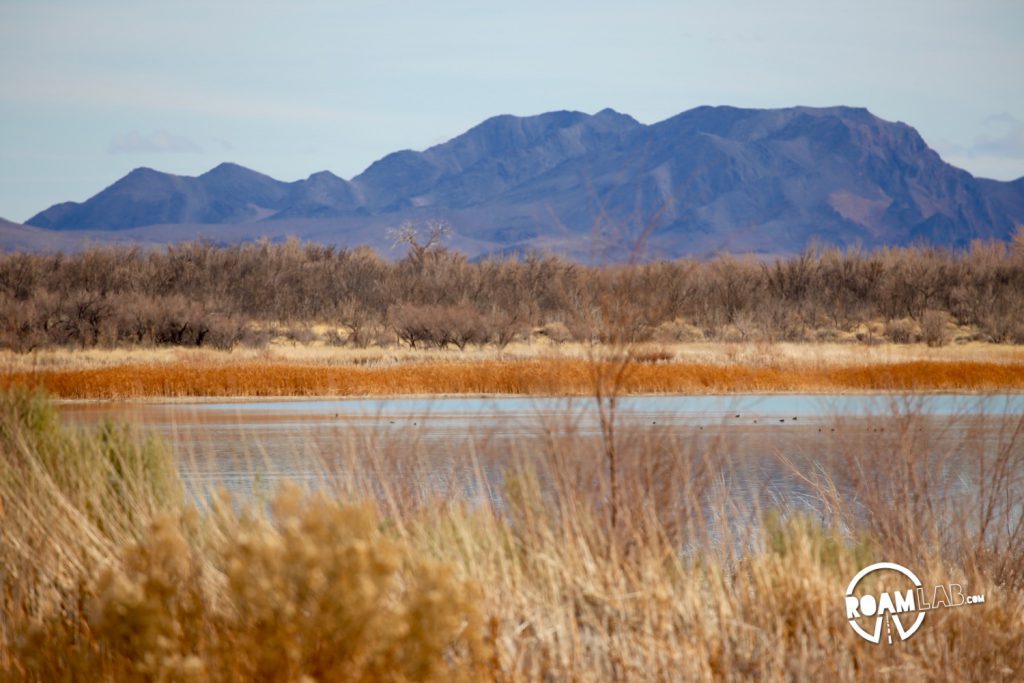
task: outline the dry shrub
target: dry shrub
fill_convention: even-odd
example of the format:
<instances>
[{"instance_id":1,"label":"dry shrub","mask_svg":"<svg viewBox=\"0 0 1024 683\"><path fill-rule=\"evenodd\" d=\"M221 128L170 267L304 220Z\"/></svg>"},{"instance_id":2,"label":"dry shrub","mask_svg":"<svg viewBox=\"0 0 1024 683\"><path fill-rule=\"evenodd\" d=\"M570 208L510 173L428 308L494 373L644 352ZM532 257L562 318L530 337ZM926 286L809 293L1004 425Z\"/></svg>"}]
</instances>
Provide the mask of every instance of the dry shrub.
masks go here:
<instances>
[{"instance_id":1,"label":"dry shrub","mask_svg":"<svg viewBox=\"0 0 1024 683\"><path fill-rule=\"evenodd\" d=\"M464 305L447 307L436 313L436 318L432 327L435 337L435 342L439 347L444 348L450 343L455 344L460 350L464 350L469 343L482 344L488 342L489 332L485 326L485 321L478 311L470 305Z\"/></svg>"},{"instance_id":2,"label":"dry shrub","mask_svg":"<svg viewBox=\"0 0 1024 683\"><path fill-rule=\"evenodd\" d=\"M48 314L45 303L38 297L25 301L21 301L0 295L0 320L4 321L0 329L0 345L20 353L25 353L49 345L53 341L47 333Z\"/></svg>"},{"instance_id":3,"label":"dry shrub","mask_svg":"<svg viewBox=\"0 0 1024 683\"><path fill-rule=\"evenodd\" d=\"M162 512L178 509L184 496L169 450L157 441L122 425L103 423L92 433L80 433L61 424L56 409L41 395L17 389L0 391L0 516L5 534L0 549L0 568L5 578L33 576L45 590L38 590L32 595L14 595L13 599L49 600L50 591L64 589L75 582L74 571L68 570L81 562L94 562L104 557L114 545L141 538L149 519Z\"/></svg>"},{"instance_id":4,"label":"dry shrub","mask_svg":"<svg viewBox=\"0 0 1024 683\"><path fill-rule=\"evenodd\" d=\"M479 609L480 591L455 575L453 568L382 532L383 522L370 505L351 505L285 487L269 506L240 506L221 498L202 516L182 500L174 466L167 452L118 428L104 427L93 435L64 429L41 396L6 394L0 398L0 510L4 531L0 552L0 573L4 588L0 601L0 678L6 680L161 680L232 681L255 680L478 680L490 658Z\"/></svg>"},{"instance_id":5,"label":"dry shrub","mask_svg":"<svg viewBox=\"0 0 1024 683\"><path fill-rule=\"evenodd\" d=\"M347 336L340 333L337 328L331 327L324 332L323 337L325 343L330 346L344 346L348 341Z\"/></svg>"},{"instance_id":6,"label":"dry shrub","mask_svg":"<svg viewBox=\"0 0 1024 683\"><path fill-rule=\"evenodd\" d=\"M522 310L504 311L494 308L483 320L483 324L488 336L488 340L499 349L503 349L515 339L528 335L530 331L526 321L526 316Z\"/></svg>"},{"instance_id":7,"label":"dry shrub","mask_svg":"<svg viewBox=\"0 0 1024 683\"><path fill-rule=\"evenodd\" d=\"M840 331L835 328L817 328L813 333L813 337L814 341L823 342L833 342L840 339Z\"/></svg>"},{"instance_id":8,"label":"dry shrub","mask_svg":"<svg viewBox=\"0 0 1024 683\"><path fill-rule=\"evenodd\" d=\"M882 343L882 338L885 333L885 326L880 323L874 322L860 325L855 332L855 337L858 341L868 345L873 345Z\"/></svg>"},{"instance_id":9,"label":"dry shrub","mask_svg":"<svg viewBox=\"0 0 1024 683\"><path fill-rule=\"evenodd\" d=\"M946 345L949 341L949 318L948 314L942 311L934 310L926 310L922 316L921 321L921 333L922 339L929 347L940 347Z\"/></svg>"},{"instance_id":10,"label":"dry shrub","mask_svg":"<svg viewBox=\"0 0 1024 683\"><path fill-rule=\"evenodd\" d=\"M390 325L399 339L411 348L416 348L418 344L425 345L430 342L431 338L430 322L421 308L409 305L403 305L389 309L388 318Z\"/></svg>"},{"instance_id":11,"label":"dry shrub","mask_svg":"<svg viewBox=\"0 0 1024 683\"><path fill-rule=\"evenodd\" d=\"M918 338L918 329L913 320L907 319L900 319L898 320L891 320L886 323L884 332L886 337L893 343L902 344L907 344L914 343Z\"/></svg>"},{"instance_id":12,"label":"dry shrub","mask_svg":"<svg viewBox=\"0 0 1024 683\"><path fill-rule=\"evenodd\" d=\"M309 325L298 324L289 326L284 330L283 335L285 339L291 342L303 344L310 344L319 337L316 333Z\"/></svg>"},{"instance_id":13,"label":"dry shrub","mask_svg":"<svg viewBox=\"0 0 1024 683\"><path fill-rule=\"evenodd\" d=\"M685 259L628 265L584 266L555 257L538 255L473 262L429 237L397 262L389 262L367 249L341 249L291 240L283 244L258 243L221 247L206 243L181 244L154 251L101 247L74 254L0 254L0 344L21 351L48 346L237 344L232 334L203 335L202 327L261 327L277 321L287 325L330 324L347 328L349 342L358 346L375 342L375 329L386 324L390 311L403 307L432 308L435 322L462 306L482 319L483 339L503 346L520 325L534 329L553 319L565 321L576 341L613 343L702 337L727 340L810 341L820 329L852 330L884 320L920 320L929 311L947 312L957 324L1000 344L1024 342L1024 253L1001 242L978 243L958 252L925 248L838 251L813 249L771 262L725 256L699 261Z\"/></svg>"},{"instance_id":14,"label":"dry shrub","mask_svg":"<svg viewBox=\"0 0 1024 683\"><path fill-rule=\"evenodd\" d=\"M556 344L562 344L568 342L573 338L573 334L565 323L560 321L554 321L546 324L539 329L539 334L549 339Z\"/></svg>"},{"instance_id":15,"label":"dry shrub","mask_svg":"<svg viewBox=\"0 0 1024 683\"><path fill-rule=\"evenodd\" d=\"M380 535L377 516L368 508L346 506L320 498L308 499L295 487L282 491L274 501L272 522L257 514L230 521L212 562L224 567L226 584L219 597L227 609L172 632L204 634L208 639L207 671L219 679L254 680L296 680L306 675L316 680L473 680L486 658L475 591L452 576L451 568L423 558L406 545ZM131 578L136 584L151 587L167 561L159 561ZM128 662L145 661L145 650L118 653ZM101 608L122 615L124 609L116 599ZM158 549L156 557L181 557ZM196 650L187 643L182 643L182 654ZM120 579L101 576L101 585ZM114 624L123 628L125 619L118 617ZM102 642L104 631L99 624L96 631ZM195 604L184 595L184 606ZM155 621L167 623L166 613Z\"/></svg>"},{"instance_id":16,"label":"dry shrub","mask_svg":"<svg viewBox=\"0 0 1024 683\"><path fill-rule=\"evenodd\" d=\"M393 308L389 313L389 319L398 337L412 348L428 344L443 349L454 343L461 351L470 343L484 344L488 339L489 332L485 327L485 321L476 309L468 305L450 306L423 306L403 305Z\"/></svg>"},{"instance_id":17,"label":"dry shrub","mask_svg":"<svg viewBox=\"0 0 1024 683\"><path fill-rule=\"evenodd\" d=\"M697 327L679 319L670 321L666 321L660 324L653 332L653 340L664 343L679 342L699 342L705 340L705 336L703 331Z\"/></svg>"},{"instance_id":18,"label":"dry shrub","mask_svg":"<svg viewBox=\"0 0 1024 683\"><path fill-rule=\"evenodd\" d=\"M319 497L307 498L295 487L278 494L272 511L276 529L259 517L244 518L228 546L223 550L233 621L226 626L231 643L250 642L248 655L237 659L239 667L252 662L247 678L283 671L308 674L319 680L378 680L388 678L415 680L472 679L485 659L486 651L477 604L480 596L475 589L454 577L452 568L425 558L407 545L380 534L380 521L370 508L346 506Z\"/></svg>"},{"instance_id":19,"label":"dry shrub","mask_svg":"<svg viewBox=\"0 0 1024 683\"><path fill-rule=\"evenodd\" d=\"M240 517L222 509L217 521L219 541L204 549L180 518L166 516L155 518L144 540L122 548L112 565L85 583L85 608L71 630L61 615L48 615L13 653L27 677L49 680L65 677L111 676L119 680L322 680L349 681L390 680L477 680L489 658L478 610L479 594L469 585L454 578L450 567L427 559L403 543L382 536L376 516L368 507L348 506L303 494L296 486L278 493L270 517L254 511ZM58 659L39 647L43 644L62 653Z\"/></svg>"},{"instance_id":20,"label":"dry shrub","mask_svg":"<svg viewBox=\"0 0 1024 683\"><path fill-rule=\"evenodd\" d=\"M337 312L334 316L348 329L348 333L345 337L344 341L358 348L366 348L373 340L375 330L378 326L378 314L355 300L350 299L341 303L337 307ZM340 345L340 334L337 343Z\"/></svg>"}]
</instances>

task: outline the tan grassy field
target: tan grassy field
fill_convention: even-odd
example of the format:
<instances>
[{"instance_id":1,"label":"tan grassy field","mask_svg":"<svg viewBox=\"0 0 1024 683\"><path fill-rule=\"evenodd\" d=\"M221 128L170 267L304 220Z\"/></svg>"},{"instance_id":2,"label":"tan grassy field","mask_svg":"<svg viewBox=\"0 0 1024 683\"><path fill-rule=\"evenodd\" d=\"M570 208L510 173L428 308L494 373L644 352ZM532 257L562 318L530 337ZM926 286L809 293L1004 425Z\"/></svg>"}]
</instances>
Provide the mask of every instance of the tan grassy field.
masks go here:
<instances>
[{"instance_id":1,"label":"tan grassy field","mask_svg":"<svg viewBox=\"0 0 1024 683\"><path fill-rule=\"evenodd\" d=\"M857 391L1016 391L1024 389L1024 347L976 343L935 348L923 345L785 344L709 344L639 345L624 349L540 342L513 345L505 349L475 348L466 351L395 348L348 349L318 345L276 344L266 349L225 351L173 349L54 351L0 355L0 384L43 387L55 397L71 399L114 399L168 397L350 396L408 394L487 394L576 395L592 393L597 377L622 369L617 390L627 393L832 392Z\"/></svg>"},{"instance_id":2,"label":"tan grassy field","mask_svg":"<svg viewBox=\"0 0 1024 683\"><path fill-rule=\"evenodd\" d=\"M413 349L403 346L357 348L316 343L304 344L277 340L263 349L239 348L227 351L206 348L168 347L61 349L42 349L28 353L17 353L0 348L0 370L5 372L176 363L268 362L313 365L390 365L408 362L506 360L546 358L589 358L609 351L600 347L571 342L555 344L542 337L535 337L529 342L515 342L500 350L493 346L469 346L464 352L456 349ZM666 354L674 361L719 365L738 364L756 366L800 365L805 366L856 365L918 361L966 361L1024 365L1024 346L975 342L933 347L924 344L792 343L761 343L695 342L635 344L629 347L639 355Z\"/></svg>"}]
</instances>

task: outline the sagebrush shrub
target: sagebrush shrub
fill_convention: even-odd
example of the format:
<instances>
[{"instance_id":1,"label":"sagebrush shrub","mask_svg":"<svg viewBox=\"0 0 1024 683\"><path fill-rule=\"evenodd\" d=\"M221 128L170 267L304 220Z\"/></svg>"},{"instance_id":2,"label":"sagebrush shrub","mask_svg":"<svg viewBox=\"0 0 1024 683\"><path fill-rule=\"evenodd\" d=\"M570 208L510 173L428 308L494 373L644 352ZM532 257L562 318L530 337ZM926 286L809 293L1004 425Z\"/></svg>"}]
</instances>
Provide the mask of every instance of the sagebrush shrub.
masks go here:
<instances>
[{"instance_id":1,"label":"sagebrush shrub","mask_svg":"<svg viewBox=\"0 0 1024 683\"><path fill-rule=\"evenodd\" d=\"M928 310L922 315L921 322L921 335L924 342L929 346L934 347L943 346L947 344L949 340L948 325L948 314L944 312L936 310Z\"/></svg>"},{"instance_id":2,"label":"sagebrush shrub","mask_svg":"<svg viewBox=\"0 0 1024 683\"><path fill-rule=\"evenodd\" d=\"M275 497L270 515L254 510L238 515L222 509L214 543L201 542L194 515L162 515L153 520L145 539L124 547L106 568L84 582L85 608L71 628L61 614L50 614L34 629L37 635L15 648L15 660L33 677L51 681L69 674L89 680L111 675L118 680L275 681L317 680L332 681L408 680L413 681L477 680L490 658L480 615L480 593L471 585L455 577L450 566L432 560L379 532L380 521L368 506L345 505L286 487ZM57 659L40 652L41 642L61 653Z\"/></svg>"},{"instance_id":3,"label":"sagebrush shrub","mask_svg":"<svg viewBox=\"0 0 1024 683\"><path fill-rule=\"evenodd\" d=\"M909 344L917 341L917 328L913 321L908 319L902 319L888 321L885 325L885 335L891 342L899 344Z\"/></svg>"}]
</instances>

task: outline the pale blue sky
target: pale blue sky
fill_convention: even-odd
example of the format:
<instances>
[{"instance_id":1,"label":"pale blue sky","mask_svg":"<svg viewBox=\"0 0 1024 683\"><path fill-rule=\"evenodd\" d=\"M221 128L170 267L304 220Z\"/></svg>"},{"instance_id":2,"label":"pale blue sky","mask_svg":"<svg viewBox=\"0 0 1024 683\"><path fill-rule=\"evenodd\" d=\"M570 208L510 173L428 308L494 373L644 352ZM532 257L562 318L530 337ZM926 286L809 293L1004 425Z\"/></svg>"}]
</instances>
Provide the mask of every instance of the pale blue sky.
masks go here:
<instances>
[{"instance_id":1,"label":"pale blue sky","mask_svg":"<svg viewBox=\"0 0 1024 683\"><path fill-rule=\"evenodd\" d=\"M494 114L529 115L560 108L594 112L609 105L648 124L701 104L767 107L846 104L867 107L881 117L913 124L946 159L978 175L1006 179L1024 176L1024 3L1014 0L813 2L790 0L520 2L258 2L0 0L0 216L20 221L60 200L83 200L139 165L194 176L223 161L233 161L286 181L327 169L349 179L383 154L403 148L421 149L447 139Z\"/></svg>"}]
</instances>

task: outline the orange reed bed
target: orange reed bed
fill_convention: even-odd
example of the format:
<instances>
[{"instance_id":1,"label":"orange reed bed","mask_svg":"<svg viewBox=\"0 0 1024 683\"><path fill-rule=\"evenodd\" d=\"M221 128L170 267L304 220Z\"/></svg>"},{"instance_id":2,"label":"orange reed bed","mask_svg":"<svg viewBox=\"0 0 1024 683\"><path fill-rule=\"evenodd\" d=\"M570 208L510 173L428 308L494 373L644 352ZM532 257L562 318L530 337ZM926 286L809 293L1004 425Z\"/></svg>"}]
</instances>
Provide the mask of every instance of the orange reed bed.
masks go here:
<instances>
[{"instance_id":1,"label":"orange reed bed","mask_svg":"<svg viewBox=\"0 0 1024 683\"><path fill-rule=\"evenodd\" d=\"M0 376L0 385L21 384L45 388L53 397L73 399L120 399L154 397L335 396L480 393L542 395L579 395L593 393L597 375L610 375L613 367L587 360L550 358L546 359L411 363L386 367L322 366L255 361L233 363L139 364L87 369L59 369L29 372L9 372ZM682 363L629 365L621 379L621 393L695 393L904 390L909 391L1024 391L1024 365L977 362L914 361L901 363L823 367L761 367Z\"/></svg>"}]
</instances>

